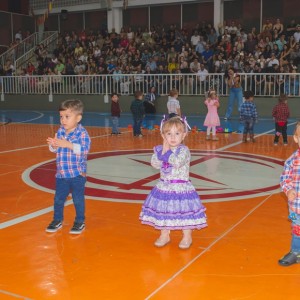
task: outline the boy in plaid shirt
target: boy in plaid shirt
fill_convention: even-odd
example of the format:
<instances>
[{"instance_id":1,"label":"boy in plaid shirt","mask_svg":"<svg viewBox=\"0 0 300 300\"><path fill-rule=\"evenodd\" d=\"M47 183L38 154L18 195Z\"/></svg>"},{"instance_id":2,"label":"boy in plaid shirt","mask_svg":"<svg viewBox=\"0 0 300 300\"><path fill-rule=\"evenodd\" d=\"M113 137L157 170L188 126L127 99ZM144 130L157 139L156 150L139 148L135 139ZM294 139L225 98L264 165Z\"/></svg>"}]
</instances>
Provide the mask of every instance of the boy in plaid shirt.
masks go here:
<instances>
[{"instance_id":1,"label":"boy in plaid shirt","mask_svg":"<svg viewBox=\"0 0 300 300\"><path fill-rule=\"evenodd\" d=\"M247 135L249 132L251 142L255 142L254 137L254 123L257 122L257 116L258 118L256 106L253 102L254 96L254 95L252 91L245 91L244 93L245 103L244 101L240 107L240 120L245 123L244 124L243 138L243 142L247 142Z\"/></svg>"},{"instance_id":2,"label":"boy in plaid shirt","mask_svg":"<svg viewBox=\"0 0 300 300\"><path fill-rule=\"evenodd\" d=\"M83 112L83 103L79 100L67 100L62 102L59 108L61 126L60 127L54 138L48 137L47 141L50 151L56 153L56 163L57 167L56 178L56 190L54 200L54 215L53 220L46 229L46 232L55 232L62 227L64 204L69 193L71 191L76 212L76 216L74 224L70 231L71 234L80 234L85 228L85 200L84 195L86 179L87 163L87 155L90 149L91 141L87 131L79 122L81 121Z\"/></svg>"},{"instance_id":3,"label":"boy in plaid shirt","mask_svg":"<svg viewBox=\"0 0 300 300\"><path fill-rule=\"evenodd\" d=\"M285 94L281 94L279 98L279 104L275 105L272 111L272 117L274 118L275 124L275 130L274 145L277 146L281 134L283 138L283 142L285 146L288 144L287 137L287 121L290 115L289 108L287 102L287 97Z\"/></svg>"},{"instance_id":4,"label":"boy in plaid shirt","mask_svg":"<svg viewBox=\"0 0 300 300\"><path fill-rule=\"evenodd\" d=\"M283 172L280 177L280 183L282 191L286 194L288 202L289 212L289 218L292 223L292 236L291 247L290 252L285 255L278 261L281 266L289 266L296 263L300 263L300 122L298 122L295 129L293 138L298 145L298 149L285 161L284 168Z\"/></svg>"}]
</instances>

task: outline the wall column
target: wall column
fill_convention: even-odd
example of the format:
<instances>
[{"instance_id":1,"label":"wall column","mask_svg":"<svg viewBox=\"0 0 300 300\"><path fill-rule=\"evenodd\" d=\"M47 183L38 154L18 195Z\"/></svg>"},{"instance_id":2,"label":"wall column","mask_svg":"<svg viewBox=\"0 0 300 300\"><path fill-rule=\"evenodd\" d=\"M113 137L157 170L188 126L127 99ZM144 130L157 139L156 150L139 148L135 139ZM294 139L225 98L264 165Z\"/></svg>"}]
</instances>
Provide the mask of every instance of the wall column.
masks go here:
<instances>
[{"instance_id":1,"label":"wall column","mask_svg":"<svg viewBox=\"0 0 300 300\"><path fill-rule=\"evenodd\" d=\"M111 31L113 27L118 34L123 26L123 9L121 8L112 7L112 9L107 11L107 22L108 32L112 32Z\"/></svg>"},{"instance_id":2,"label":"wall column","mask_svg":"<svg viewBox=\"0 0 300 300\"><path fill-rule=\"evenodd\" d=\"M43 40L44 28L45 30L44 26L44 22L39 24L38 25L38 43L39 43Z\"/></svg>"},{"instance_id":3,"label":"wall column","mask_svg":"<svg viewBox=\"0 0 300 300\"><path fill-rule=\"evenodd\" d=\"M214 27L217 31L218 30L219 24L223 24L224 18L224 1L222 0L214 0Z\"/></svg>"}]
</instances>

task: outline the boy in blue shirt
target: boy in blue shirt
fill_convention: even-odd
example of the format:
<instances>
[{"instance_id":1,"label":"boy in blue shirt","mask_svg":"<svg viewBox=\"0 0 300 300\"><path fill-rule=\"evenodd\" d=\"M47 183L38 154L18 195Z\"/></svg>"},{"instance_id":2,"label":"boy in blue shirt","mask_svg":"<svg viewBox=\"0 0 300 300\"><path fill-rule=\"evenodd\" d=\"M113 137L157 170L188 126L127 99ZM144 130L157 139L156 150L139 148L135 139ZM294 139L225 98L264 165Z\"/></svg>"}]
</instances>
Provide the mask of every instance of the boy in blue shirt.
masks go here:
<instances>
[{"instance_id":1,"label":"boy in blue shirt","mask_svg":"<svg viewBox=\"0 0 300 300\"><path fill-rule=\"evenodd\" d=\"M62 102L59 108L61 126L60 127L54 138L48 137L47 141L50 151L56 153L56 163L57 167L56 178L56 190L54 200L54 213L53 220L46 229L46 232L55 232L62 227L64 204L68 195L71 191L76 212L76 216L74 224L70 231L71 234L80 234L85 228L85 200L84 195L86 179L87 163L87 155L90 149L91 140L87 131L79 122L81 121L83 112L83 103L79 100L67 100Z\"/></svg>"},{"instance_id":2,"label":"boy in blue shirt","mask_svg":"<svg viewBox=\"0 0 300 300\"><path fill-rule=\"evenodd\" d=\"M250 141L255 142L254 137L254 125L257 120L258 116L256 106L253 102L254 97L254 93L251 91L245 91L244 93L245 103L244 101L240 107L240 121L244 123L243 140L243 142L247 142L247 136L249 132L250 137Z\"/></svg>"}]
</instances>

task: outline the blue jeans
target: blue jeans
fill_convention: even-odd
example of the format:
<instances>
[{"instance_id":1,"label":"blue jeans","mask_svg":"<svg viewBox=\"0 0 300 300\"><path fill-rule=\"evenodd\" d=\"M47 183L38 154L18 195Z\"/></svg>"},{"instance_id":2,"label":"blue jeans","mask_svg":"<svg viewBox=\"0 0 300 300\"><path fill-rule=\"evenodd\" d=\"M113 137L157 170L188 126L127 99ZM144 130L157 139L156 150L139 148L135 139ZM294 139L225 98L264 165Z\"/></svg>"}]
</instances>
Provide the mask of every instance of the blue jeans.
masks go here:
<instances>
[{"instance_id":1,"label":"blue jeans","mask_svg":"<svg viewBox=\"0 0 300 300\"><path fill-rule=\"evenodd\" d=\"M232 114L234 104L237 99L238 105L238 112L240 109L240 107L243 102L243 95L242 88L230 88L229 99L227 110L225 116L226 118L230 118Z\"/></svg>"},{"instance_id":2,"label":"blue jeans","mask_svg":"<svg viewBox=\"0 0 300 300\"><path fill-rule=\"evenodd\" d=\"M138 116L139 117L134 117L133 120L133 132L134 136L136 136L142 134L141 131L141 127L143 119L142 117Z\"/></svg>"},{"instance_id":3,"label":"blue jeans","mask_svg":"<svg viewBox=\"0 0 300 300\"><path fill-rule=\"evenodd\" d=\"M76 213L75 222L84 222L85 218L85 202L84 193L85 189L86 177L80 175L76 177L72 178L56 178L56 190L54 200L54 220L59 221L63 221L64 217L64 206L66 199L70 192L72 193L73 202L75 207Z\"/></svg>"},{"instance_id":4,"label":"blue jeans","mask_svg":"<svg viewBox=\"0 0 300 300\"><path fill-rule=\"evenodd\" d=\"M300 253L300 236L295 234L296 233L292 232L291 250L292 252L296 252ZM290 210L289 213L289 218L292 222L292 228L295 226L299 226L300 228L300 215L295 213Z\"/></svg>"},{"instance_id":5,"label":"blue jeans","mask_svg":"<svg viewBox=\"0 0 300 300\"><path fill-rule=\"evenodd\" d=\"M254 121L253 118L249 117L250 118L245 118L244 121L244 128L243 133L245 134L250 133L248 134L253 134L254 125Z\"/></svg>"},{"instance_id":6,"label":"blue jeans","mask_svg":"<svg viewBox=\"0 0 300 300\"><path fill-rule=\"evenodd\" d=\"M112 125L112 133L119 133L119 117L115 116L113 116L111 117Z\"/></svg>"}]
</instances>

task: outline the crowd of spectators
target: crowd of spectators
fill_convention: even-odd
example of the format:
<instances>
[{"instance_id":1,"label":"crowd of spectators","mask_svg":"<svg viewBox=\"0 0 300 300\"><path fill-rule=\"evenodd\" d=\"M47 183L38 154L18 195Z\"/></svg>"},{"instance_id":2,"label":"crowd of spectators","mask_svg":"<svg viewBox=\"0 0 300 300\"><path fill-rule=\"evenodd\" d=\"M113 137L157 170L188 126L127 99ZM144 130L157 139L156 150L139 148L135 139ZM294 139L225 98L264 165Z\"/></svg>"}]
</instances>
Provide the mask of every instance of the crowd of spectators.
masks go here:
<instances>
[{"instance_id":1,"label":"crowd of spectators","mask_svg":"<svg viewBox=\"0 0 300 300\"><path fill-rule=\"evenodd\" d=\"M111 32L104 31L98 32L76 31L60 33L56 49L50 54L42 43L35 48L36 60L28 62L27 66L16 72L16 74L38 75L53 74L77 75L112 74L116 83L122 74L128 75L128 85L130 80L130 74L178 74L173 79L172 87L177 88L181 79L180 74L199 74L198 83L207 88L205 81L207 74L218 73L226 73L231 66L237 73L295 73L300 72L300 26L294 19L285 25L278 18L273 23L267 18L260 31L254 27L248 31L234 21L226 22L215 28L209 23L204 22L191 29L179 28L175 25L171 25L167 28L160 25L134 30L130 27L122 29L117 33L113 28ZM287 85L283 77L277 77L276 81L271 75L262 77L257 76L255 82L264 88L264 92L270 93L270 88L275 87L285 93L287 86L291 87L291 81ZM11 75L13 67L11 61L3 66L2 75ZM146 84L146 89L161 83L150 79ZM123 80L123 91L126 91L126 77L122 76ZM299 77L295 76L294 86L297 80L299 85ZM194 82L185 82L192 85ZM134 80L139 80L137 75Z\"/></svg>"}]
</instances>

